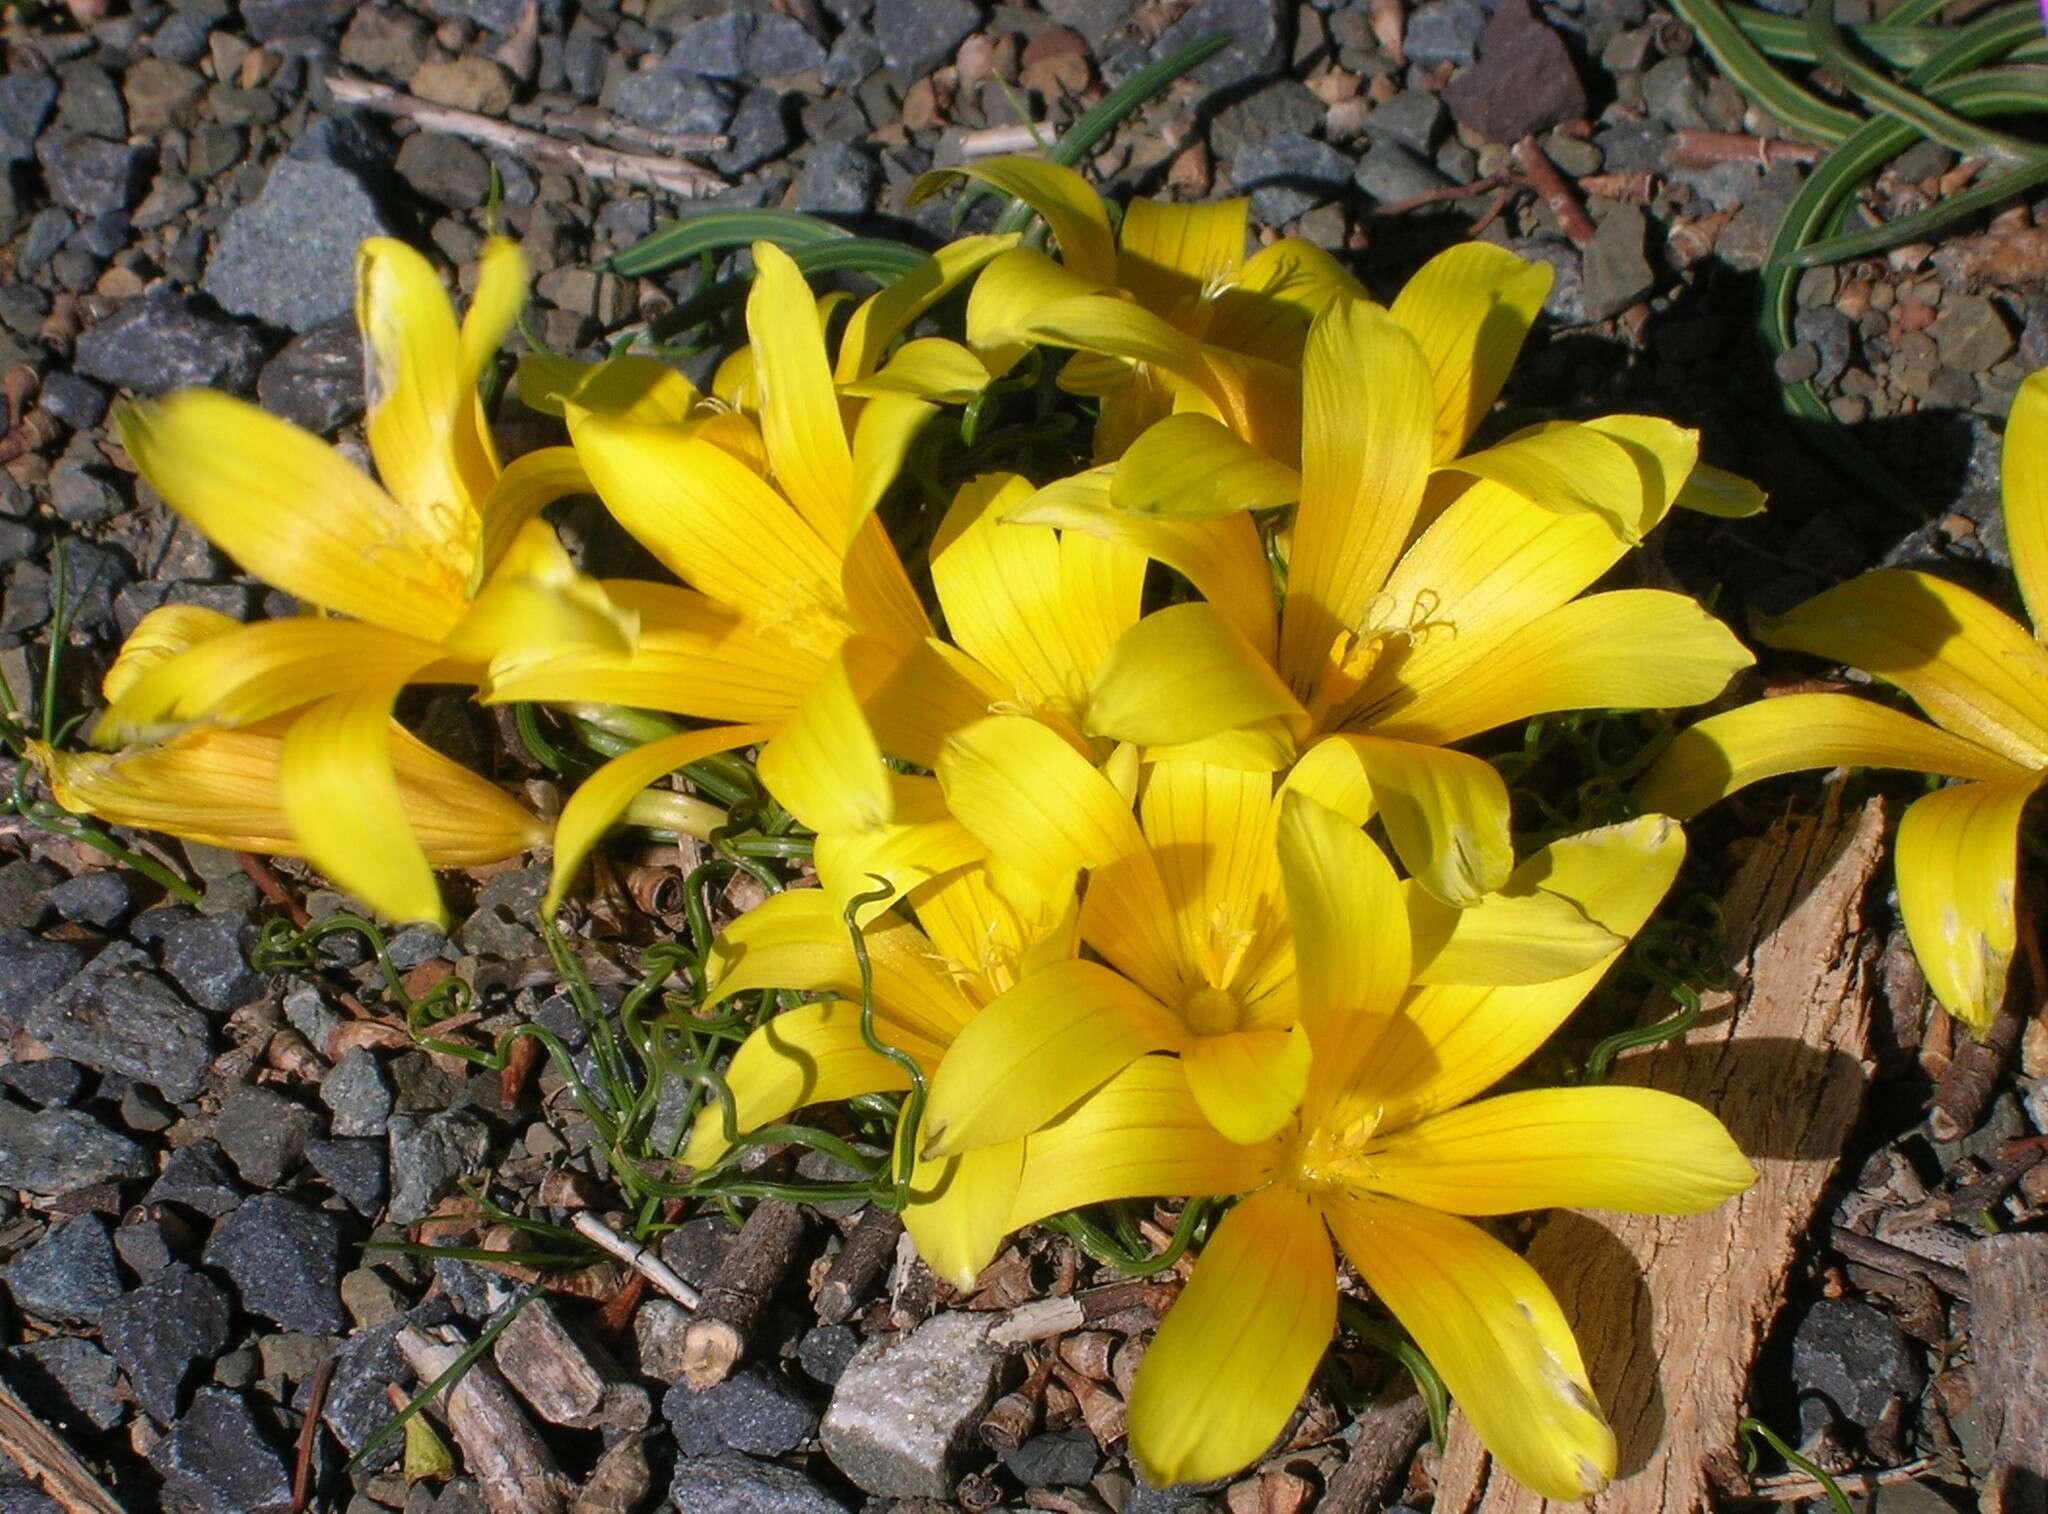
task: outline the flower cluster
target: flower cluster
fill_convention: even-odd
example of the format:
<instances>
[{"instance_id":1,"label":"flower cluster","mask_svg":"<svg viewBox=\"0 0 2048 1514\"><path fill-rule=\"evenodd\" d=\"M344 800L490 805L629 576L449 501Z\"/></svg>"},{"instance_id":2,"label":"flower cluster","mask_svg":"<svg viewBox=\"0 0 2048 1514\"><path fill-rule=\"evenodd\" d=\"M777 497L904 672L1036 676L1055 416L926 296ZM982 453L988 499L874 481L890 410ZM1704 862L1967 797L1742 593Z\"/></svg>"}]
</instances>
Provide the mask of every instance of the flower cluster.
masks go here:
<instances>
[{"instance_id":1,"label":"flower cluster","mask_svg":"<svg viewBox=\"0 0 2048 1514\"><path fill-rule=\"evenodd\" d=\"M93 753L37 752L65 807L229 846L300 854L392 918L442 919L431 867L513 856L545 838L540 820L403 731L392 712L409 684L466 685L487 703L654 712L683 721L598 767L554 819L550 915L622 817L709 835L725 812L662 786L685 765L749 751L764 790L810 834L816 886L779 891L729 925L709 954L699 1012L770 989L794 996L740 1043L680 1157L700 1172L798 1109L914 1090L897 1133L910 1235L935 1271L966 1289L1012 1231L1076 1207L1129 1198L1232 1200L1143 1362L1129 1405L1133 1455L1155 1481L1218 1478L1252 1462L1280 1433L1331 1339L1345 1266L1413 1335L1500 1463L1543 1496L1583 1498L1614 1474L1615 1449L1561 1308L1536 1272L1474 1219L1557 1205L1686 1214L1743 1191L1754 1174L1710 1112L1641 1087L1495 1088L1563 1024L1658 907L1685 852L1679 821L1746 781L1805 765L1890 762L1973 781L1920 800L1901 833L1902 904L1942 1001L1981 1024L2012 948L2012 855L2019 810L2048 767L2048 652L1986 604L1923 575L1876 573L1765 625L1764 640L1863 665L1918 698L1941 730L1847 695L1801 695L1713 717L1679 739L1639 788L1640 816L1517 855L1504 780L1461 742L1554 711L1694 706L1717 698L1752 656L1692 598L1656 589L1593 590L1676 506L1736 515L1762 507L1749 485L1699 464L1694 433L1641 414L1541 425L1474 443L1548 290L1550 269L1477 242L1440 254L1383 306L1323 251L1284 239L1247 258L1246 204L1131 203L1119 221L1075 173L1037 160L995 159L958 171L1033 207L1058 253L1011 234L961 238L861 304L814 295L791 256L757 243L745 336L704 393L654 356L521 360L522 400L563 420L568 441L501 465L477 393L524 289L517 250L492 241L462 321L416 253L373 241L358 259L375 482L325 444L224 396L192 392L124 412L124 445L166 502L306 612L250 625L179 607L147 616L109 674ZM1093 416L1092 450L1056 476L982 470L946 484L935 523L893 518L918 445L949 409L1021 391ZM2048 387L2029 383L2007 455L2011 539L2030 607L2048 605ZM592 495L678 582L589 578L541 514L566 495ZM921 333L948 300L958 338Z\"/></svg>"}]
</instances>

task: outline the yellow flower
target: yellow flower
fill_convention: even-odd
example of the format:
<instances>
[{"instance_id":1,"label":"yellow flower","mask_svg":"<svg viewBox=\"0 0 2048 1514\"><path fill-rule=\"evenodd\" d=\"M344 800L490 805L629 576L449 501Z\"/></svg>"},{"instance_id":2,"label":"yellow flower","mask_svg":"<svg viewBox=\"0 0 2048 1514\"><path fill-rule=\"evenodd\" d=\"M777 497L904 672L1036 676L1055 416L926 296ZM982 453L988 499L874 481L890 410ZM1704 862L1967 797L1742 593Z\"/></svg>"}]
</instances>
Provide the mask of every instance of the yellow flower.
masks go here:
<instances>
[{"instance_id":1,"label":"yellow flower","mask_svg":"<svg viewBox=\"0 0 2048 1514\"><path fill-rule=\"evenodd\" d=\"M1298 446L1300 350L1309 322L1336 294L1363 296L1363 288L1324 251L1301 240L1282 240L1247 259L1248 200L1240 198L1194 206L1138 198L1130 203L1114 235L1106 206L1078 173L1055 164L1026 158L995 158L926 175L913 196L928 194L961 175L1018 196L1042 216L1060 248L1060 262L1028 248L1006 252L979 276L968 306L968 339L999 370L1009 368L1034 344L1078 349L1059 375L1062 387L1103 401L1094 439L1097 458L1117 458L1149 423L1186 407L1220 418L1240 435L1284 457Z\"/></svg>"},{"instance_id":2,"label":"yellow flower","mask_svg":"<svg viewBox=\"0 0 2048 1514\"><path fill-rule=\"evenodd\" d=\"M1295 924L1299 1010L1316 1050L1300 1119L1258 1146L1231 1144L1213 1132L1174 1062L1145 1057L1030 1141L1010 1223L1016 1227L1081 1204L1136 1197L1249 1195L1222 1219L1145 1356L1128 1404L1132 1450L1142 1472L1159 1485L1224 1477L1256 1459L1281 1431L1321 1358L1335 1323L1338 1282L1332 1235L1364 1283L1416 1338L1494 1457L1541 1496L1575 1500L1597 1491L1614 1475L1615 1445L1558 1302L1527 1262L1466 1219L1560 1205L1674 1214L1701 1211L1748 1187L1755 1175L1723 1128L1705 1109L1667 1094L1629 1087L1530 1090L1470 1102L1536 1050L1598 980L1614 953L1557 982L1510 988L1415 988L1393 871L1349 820L1299 796L1286 802L1278 827L1279 862ZM1684 848L1679 827L1660 816L1561 841L1525 866L1621 938L1636 931L1669 884Z\"/></svg>"},{"instance_id":3,"label":"yellow flower","mask_svg":"<svg viewBox=\"0 0 2048 1514\"><path fill-rule=\"evenodd\" d=\"M640 636L633 649L494 676L489 699L612 703L731 723L654 743L616 760L581 788L560 817L548 908L559 902L582 859L642 786L708 753L766 741L759 766L783 802L817 829L884 823L894 812L894 794L877 759L850 791L813 779L810 753L870 737L846 723L853 687L881 657L899 656L931 631L905 570L872 511L896 475L912 438L941 403L971 397L988 376L971 354L938 338L909 341L882 360L904 328L1010 240L980 237L953 245L855 310L840 344L838 373L828 361L818 307L794 262L771 243L755 244L756 279L747 304L749 395L758 402L759 427L744 413L703 401L681 376L647 358L626 358L580 373L556 363L530 366L529 399L565 413L576 455L609 511L688 587L610 580L604 590L639 616Z\"/></svg>"},{"instance_id":4,"label":"yellow flower","mask_svg":"<svg viewBox=\"0 0 2048 1514\"><path fill-rule=\"evenodd\" d=\"M1528 322L1526 264L1477 243L1434 259L1389 310L1341 296L1311 326L1303 361L1301 470L1297 482L1250 501L1198 499L1191 518L1118 506L1114 481L1145 456L1144 440L1120 464L1050 486L1010 519L1157 543L1162 529L1240 522L1235 537L1204 537L1192 581L1209 597L1151 613L1120 639L1088 694L1084 731L1144 747L1150 757L1182 753L1243 766L1284 767L1301 755L1312 771L1293 781L1362 822L1376 806L1405 868L1441 899L1464 903L1498 886L1512 866L1506 788L1489 766L1449 745L1540 713L1585 708L1682 706L1714 697L1751 656L1691 598L1652 589L1581 595L1662 517L1695 472L1696 436L1650 417L1621 416L1524 432L1478 454L1458 455L1471 428L1490 406ZM1242 507L1297 496L1285 591L1276 625L1255 587L1266 563ZM1154 431L1188 423L1207 432L1179 443L1200 473L1237 478L1275 467L1214 421L1176 415Z\"/></svg>"},{"instance_id":5,"label":"yellow flower","mask_svg":"<svg viewBox=\"0 0 2048 1514\"><path fill-rule=\"evenodd\" d=\"M1922 572L1881 569L1826 591L1780 617L1756 616L1756 635L1767 644L1863 669L1912 697L1933 724L1846 694L1803 694L1765 700L1703 720L1673 742L1637 789L1642 804L1686 818L1747 784L1791 771L1849 765L1908 769L1961 781L1913 801L1900 822L1896 844L1898 892L1905 930L1936 997L1954 1016L1981 1033L1999 1012L2015 942L2016 837L2028 799L2048 780L2048 439L2048 370L2030 375L2014 400L2004 442L2003 508L2015 573L2033 631L1970 592Z\"/></svg>"},{"instance_id":6,"label":"yellow flower","mask_svg":"<svg viewBox=\"0 0 2048 1514\"><path fill-rule=\"evenodd\" d=\"M988 848L990 870L1014 898L1070 899L1078 873L1087 873L1078 922L1079 938L1102 959L1059 962L1010 987L959 1033L933 1081L923 1136L926 1155L945 1156L1029 1134L1144 1054L1173 1051L1201 1112L1227 1139L1265 1141L1293 1117L1322 1049L1299 1013L1295 952L1273 839L1278 813L1271 775L1185 761L1159 761L1148 770L1137 816L1125 791L1038 721L1014 716L987 719L951 738L938 760L938 779L954 816ZM1416 936L1426 983L1525 982L1574 973L1614 950L1615 937L1566 898L1533 884L1462 909L1449 909L1412 886L1393 893L1404 963ZM1111 770L1135 782L1134 764L1112 762Z\"/></svg>"},{"instance_id":7,"label":"yellow flower","mask_svg":"<svg viewBox=\"0 0 2048 1514\"><path fill-rule=\"evenodd\" d=\"M750 1132L806 1105L908 1089L909 1079L900 1064L871 1050L860 1028L859 971L841 913L820 890L803 888L774 895L727 927L714 946L709 1007L744 992L765 988L828 992L834 997L775 1016L758 1027L736 1052L726 1074L740 1134ZM919 886L906 900L918 927L891 911L866 924L863 932L873 971L874 1030L882 1041L907 1053L928 1077L954 1039L988 1002L1028 975L1074 953L1072 908L1044 916L1022 913L992 886L984 869L969 867ZM958 1287L969 1289L1006 1234L1026 1142L1020 1139L991 1145L964 1156L917 1163L904 1223L927 1263ZM715 1105L702 1112L680 1159L701 1171L728 1151L721 1112Z\"/></svg>"},{"instance_id":8,"label":"yellow flower","mask_svg":"<svg viewBox=\"0 0 2048 1514\"><path fill-rule=\"evenodd\" d=\"M524 296L525 264L510 242L487 243L476 297L461 327L427 261L399 242L367 241L358 254L358 318L365 338L369 399L366 429L382 488L319 439L219 392L188 391L122 411L119 434L142 475L182 514L242 565L322 613L245 625L168 610L150 615L131 637L94 742L107 747L155 743L200 726L241 727L276 721L275 792L292 844L342 886L393 918L442 920L440 900L395 767L391 709L408 682L467 683L581 650L628 646L634 623L578 572L534 513L547 500L581 487L581 474L559 448L500 469L476 388ZM128 791L176 764L122 761L114 765ZM78 766L68 788L77 799L113 791L77 780ZM167 806L167 830L189 834Z\"/></svg>"}]
</instances>

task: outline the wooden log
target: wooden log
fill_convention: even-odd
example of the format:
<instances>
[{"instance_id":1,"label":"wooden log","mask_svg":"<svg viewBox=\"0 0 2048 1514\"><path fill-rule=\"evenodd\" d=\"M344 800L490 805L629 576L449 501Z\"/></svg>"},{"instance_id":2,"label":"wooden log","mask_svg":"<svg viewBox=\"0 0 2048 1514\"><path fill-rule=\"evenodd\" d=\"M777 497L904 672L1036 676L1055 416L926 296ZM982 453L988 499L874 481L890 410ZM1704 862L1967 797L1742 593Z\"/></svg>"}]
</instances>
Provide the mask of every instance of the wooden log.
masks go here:
<instances>
[{"instance_id":1,"label":"wooden log","mask_svg":"<svg viewBox=\"0 0 2048 1514\"><path fill-rule=\"evenodd\" d=\"M1879 938L1864 915L1864 900L1882 856L1882 804L1875 799L1854 815L1788 819L1773 828L1743 863L1722 906L1739 984L1733 992L1706 995L1702 1019L1681 1044L1648 1049L1617 1064L1615 1081L1655 1087L1702 1102L1726 1123L1760 1173L1751 1191L1705 1215L1686 1217L1552 1215L1539 1228L1527 1257L1556 1292L1576 1331L1591 1380L1618 1435L1618 1480L1588 1505L1551 1503L1528 1492L1495 1466L1462 1416L1455 1417L1439 1483L1435 1514L1556 1514L1587 1507L1601 1514L1683 1514L1742 1484L1736 1434L1752 1358L1784 1302L1787 1274L1861 1108Z\"/></svg>"},{"instance_id":2,"label":"wooden log","mask_svg":"<svg viewBox=\"0 0 2048 1514\"><path fill-rule=\"evenodd\" d=\"M1318 1514L1372 1514L1398 1501L1412 1459L1428 1431L1428 1410L1420 1397L1412 1393L1405 1397L1368 1406L1358 1419L1358 1435L1346 1459L1329 1480Z\"/></svg>"},{"instance_id":3,"label":"wooden log","mask_svg":"<svg viewBox=\"0 0 2048 1514\"><path fill-rule=\"evenodd\" d=\"M121 1514L121 1508L63 1440L46 1427L12 1391L0 1384L0 1452L12 1460L35 1486L68 1514Z\"/></svg>"},{"instance_id":4,"label":"wooden log","mask_svg":"<svg viewBox=\"0 0 2048 1514\"><path fill-rule=\"evenodd\" d=\"M1980 1496L1983 1514L2048 1514L2048 1233L2013 1233L1974 1241L1965 1252L1971 1295L1972 1397L1984 1406L1992 1448L1992 1466Z\"/></svg>"},{"instance_id":5,"label":"wooden log","mask_svg":"<svg viewBox=\"0 0 2048 1514\"><path fill-rule=\"evenodd\" d=\"M489 1363L478 1359L443 1394L442 1406L449 1429L463 1455L466 1468L475 1478L490 1514L563 1514L568 1485L545 1444L510 1390ZM463 1346L435 1339L410 1324L396 1338L398 1348L422 1383L431 1382L456 1362Z\"/></svg>"},{"instance_id":6,"label":"wooden log","mask_svg":"<svg viewBox=\"0 0 2048 1514\"><path fill-rule=\"evenodd\" d=\"M684 1336L682 1355L683 1382L700 1392L725 1380L737 1364L771 1297L794 1267L805 1226L802 1210L787 1201L763 1198L748 1217L733 1245L726 1253Z\"/></svg>"},{"instance_id":7,"label":"wooden log","mask_svg":"<svg viewBox=\"0 0 2048 1514\"><path fill-rule=\"evenodd\" d=\"M900 1216L893 1211L870 1205L853 1227L820 1286L817 1302L817 1317L821 1325L836 1325L845 1321L890 1265L903 1228Z\"/></svg>"}]
</instances>

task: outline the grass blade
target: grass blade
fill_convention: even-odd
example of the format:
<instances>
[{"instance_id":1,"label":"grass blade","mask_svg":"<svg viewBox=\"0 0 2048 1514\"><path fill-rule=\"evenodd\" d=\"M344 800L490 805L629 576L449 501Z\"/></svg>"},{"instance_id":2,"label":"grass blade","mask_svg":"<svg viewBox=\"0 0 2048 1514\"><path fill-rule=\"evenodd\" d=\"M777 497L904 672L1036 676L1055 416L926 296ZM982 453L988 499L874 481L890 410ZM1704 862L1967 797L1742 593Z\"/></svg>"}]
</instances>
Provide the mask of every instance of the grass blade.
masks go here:
<instances>
[{"instance_id":1,"label":"grass blade","mask_svg":"<svg viewBox=\"0 0 2048 1514\"><path fill-rule=\"evenodd\" d=\"M773 209L742 210L714 209L685 215L668 222L630 246L593 266L626 277L638 277L665 271L706 253L717 254L764 239L790 252L852 237L849 231L831 222L798 212Z\"/></svg>"}]
</instances>

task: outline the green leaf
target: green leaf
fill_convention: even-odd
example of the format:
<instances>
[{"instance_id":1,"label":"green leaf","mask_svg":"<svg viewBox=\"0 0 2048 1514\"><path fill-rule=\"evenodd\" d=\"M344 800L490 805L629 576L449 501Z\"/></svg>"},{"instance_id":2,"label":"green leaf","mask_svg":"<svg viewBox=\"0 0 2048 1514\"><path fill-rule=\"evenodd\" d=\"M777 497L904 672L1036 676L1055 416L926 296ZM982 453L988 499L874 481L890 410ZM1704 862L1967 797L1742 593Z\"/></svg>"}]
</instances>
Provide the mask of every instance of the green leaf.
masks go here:
<instances>
[{"instance_id":1,"label":"green leaf","mask_svg":"<svg viewBox=\"0 0 2048 1514\"><path fill-rule=\"evenodd\" d=\"M791 254L831 241L852 240L852 234L837 224L799 212L773 209L746 210L712 209L686 214L662 225L649 235L597 265L627 277L638 277L665 271L706 253L717 254L767 239Z\"/></svg>"}]
</instances>

